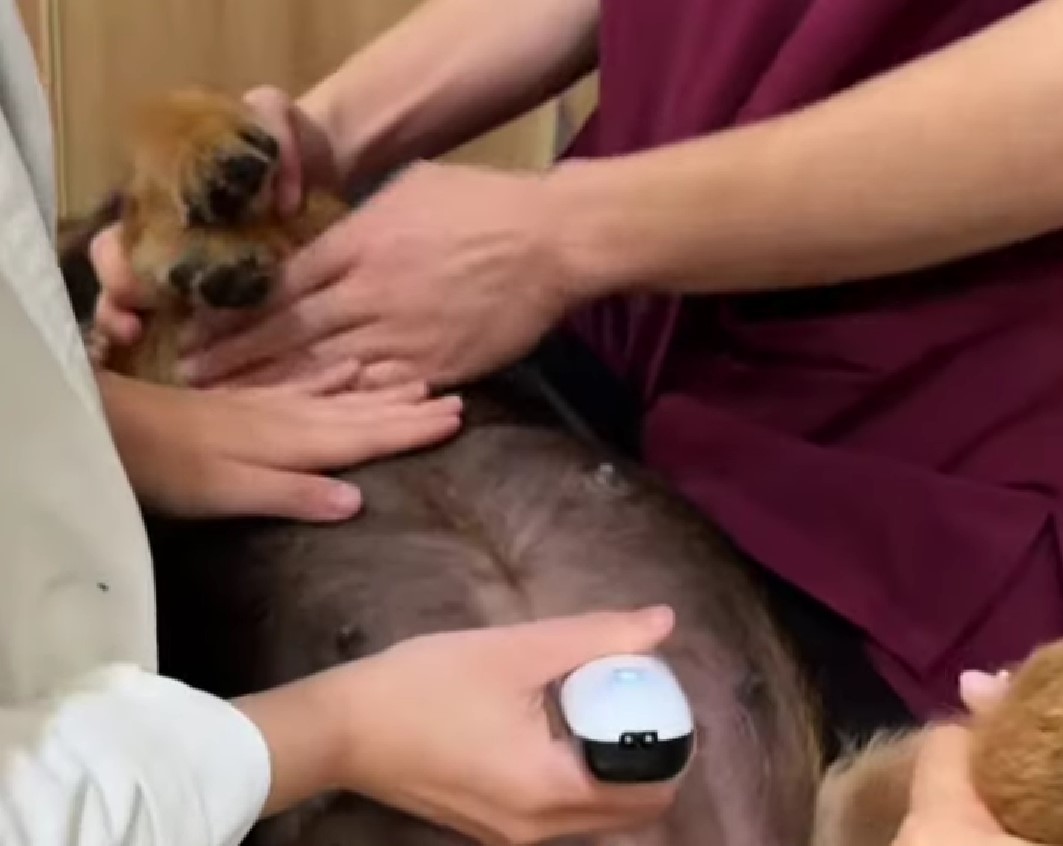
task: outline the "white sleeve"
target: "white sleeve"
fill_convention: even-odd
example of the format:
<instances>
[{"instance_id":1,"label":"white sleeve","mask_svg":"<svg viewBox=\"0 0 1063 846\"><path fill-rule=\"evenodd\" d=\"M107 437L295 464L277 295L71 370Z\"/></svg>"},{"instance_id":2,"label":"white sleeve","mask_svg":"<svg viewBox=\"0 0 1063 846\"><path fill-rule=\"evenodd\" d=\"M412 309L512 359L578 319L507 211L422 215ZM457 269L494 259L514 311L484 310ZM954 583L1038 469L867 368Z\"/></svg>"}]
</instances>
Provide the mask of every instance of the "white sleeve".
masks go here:
<instances>
[{"instance_id":1,"label":"white sleeve","mask_svg":"<svg viewBox=\"0 0 1063 846\"><path fill-rule=\"evenodd\" d=\"M124 665L109 667L54 699L24 709L0 709L0 843L11 846L236 846L255 823L267 798L271 777L268 747L256 727L233 705L164 677Z\"/></svg>"}]
</instances>

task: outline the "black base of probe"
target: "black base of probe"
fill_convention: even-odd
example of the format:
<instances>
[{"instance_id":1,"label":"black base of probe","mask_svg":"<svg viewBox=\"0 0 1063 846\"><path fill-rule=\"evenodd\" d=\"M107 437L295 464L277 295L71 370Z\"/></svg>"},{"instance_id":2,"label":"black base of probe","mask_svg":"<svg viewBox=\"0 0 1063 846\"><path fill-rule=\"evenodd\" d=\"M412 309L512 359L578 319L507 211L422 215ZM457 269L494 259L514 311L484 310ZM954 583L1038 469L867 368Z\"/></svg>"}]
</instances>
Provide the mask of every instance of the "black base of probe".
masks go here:
<instances>
[{"instance_id":1,"label":"black base of probe","mask_svg":"<svg viewBox=\"0 0 1063 846\"><path fill-rule=\"evenodd\" d=\"M681 774L692 754L694 742L693 735L667 740L659 740L651 734L635 732L623 736L619 742L579 741L584 758L591 773L600 781L614 783L640 783L669 781Z\"/></svg>"}]
</instances>

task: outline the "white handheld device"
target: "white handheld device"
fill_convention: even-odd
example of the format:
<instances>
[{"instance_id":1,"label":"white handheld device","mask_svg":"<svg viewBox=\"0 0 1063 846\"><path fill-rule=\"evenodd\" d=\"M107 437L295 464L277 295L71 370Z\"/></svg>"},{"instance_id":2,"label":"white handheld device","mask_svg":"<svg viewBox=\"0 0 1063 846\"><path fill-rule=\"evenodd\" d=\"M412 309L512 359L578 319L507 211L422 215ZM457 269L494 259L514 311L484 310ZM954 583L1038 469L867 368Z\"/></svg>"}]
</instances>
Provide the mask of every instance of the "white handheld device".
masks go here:
<instances>
[{"instance_id":1,"label":"white handheld device","mask_svg":"<svg viewBox=\"0 0 1063 846\"><path fill-rule=\"evenodd\" d=\"M667 665L660 658L644 655L615 655L593 661L576 670L563 682L560 692L561 709L570 731L580 745L588 768L598 780L624 783L667 781L681 774L693 754L695 733L692 714L683 690Z\"/></svg>"}]
</instances>

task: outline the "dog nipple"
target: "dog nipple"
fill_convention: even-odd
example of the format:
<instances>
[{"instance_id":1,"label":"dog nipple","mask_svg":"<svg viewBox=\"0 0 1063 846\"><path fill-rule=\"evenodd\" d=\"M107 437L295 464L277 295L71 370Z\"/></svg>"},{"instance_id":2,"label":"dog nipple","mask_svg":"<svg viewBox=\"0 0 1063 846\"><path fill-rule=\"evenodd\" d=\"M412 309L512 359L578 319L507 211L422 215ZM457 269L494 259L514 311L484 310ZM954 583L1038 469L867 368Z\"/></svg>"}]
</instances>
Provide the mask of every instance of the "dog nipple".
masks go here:
<instances>
[{"instance_id":1,"label":"dog nipple","mask_svg":"<svg viewBox=\"0 0 1063 846\"><path fill-rule=\"evenodd\" d=\"M615 466L609 463L603 463L596 468L593 475L593 479L595 483L608 489L617 489L622 487L622 478L619 472Z\"/></svg>"}]
</instances>

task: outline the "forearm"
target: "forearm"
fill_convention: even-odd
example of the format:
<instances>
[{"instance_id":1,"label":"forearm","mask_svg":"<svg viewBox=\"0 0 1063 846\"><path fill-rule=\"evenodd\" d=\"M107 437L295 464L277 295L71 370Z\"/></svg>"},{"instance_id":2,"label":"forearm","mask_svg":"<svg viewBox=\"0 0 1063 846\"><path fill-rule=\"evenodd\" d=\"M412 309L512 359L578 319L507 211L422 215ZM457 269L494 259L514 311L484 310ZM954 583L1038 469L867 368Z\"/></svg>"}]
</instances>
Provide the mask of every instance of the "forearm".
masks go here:
<instances>
[{"instance_id":1,"label":"forearm","mask_svg":"<svg viewBox=\"0 0 1063 846\"><path fill-rule=\"evenodd\" d=\"M326 132L332 142L341 176L346 180L362 175L377 176L414 159L434 157L548 100L595 66L598 0L538 0L532 3L499 3L494 0L435 0L428 2L356 55L302 97L299 104Z\"/></svg>"},{"instance_id":2,"label":"forearm","mask_svg":"<svg viewBox=\"0 0 1063 846\"><path fill-rule=\"evenodd\" d=\"M341 713L343 697L339 696L330 674L323 673L289 685L237 699L234 704L260 731L269 750L272 776L269 793L263 811L264 818L281 812L315 796L340 789L346 715Z\"/></svg>"},{"instance_id":3,"label":"forearm","mask_svg":"<svg viewBox=\"0 0 1063 846\"><path fill-rule=\"evenodd\" d=\"M681 292L716 292L819 285L901 272L958 258L1043 234L1063 225L1063 83L1058 46L1063 33L1063 2L1047 0L977 36L798 113L671 147L602 162L572 163L550 178L565 252L588 297L634 288Z\"/></svg>"}]
</instances>

